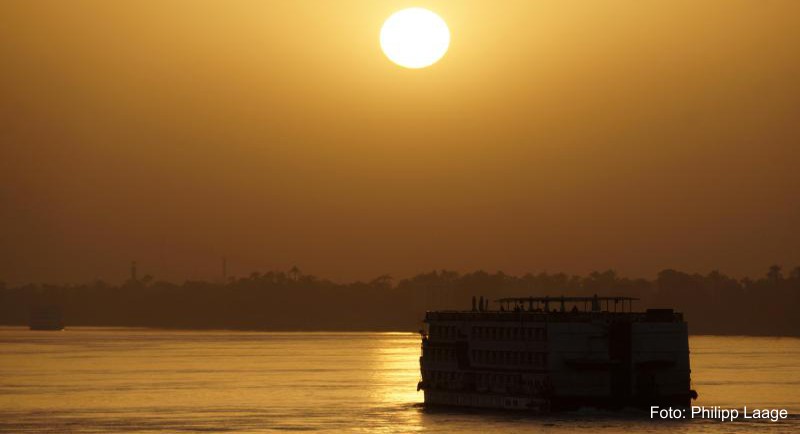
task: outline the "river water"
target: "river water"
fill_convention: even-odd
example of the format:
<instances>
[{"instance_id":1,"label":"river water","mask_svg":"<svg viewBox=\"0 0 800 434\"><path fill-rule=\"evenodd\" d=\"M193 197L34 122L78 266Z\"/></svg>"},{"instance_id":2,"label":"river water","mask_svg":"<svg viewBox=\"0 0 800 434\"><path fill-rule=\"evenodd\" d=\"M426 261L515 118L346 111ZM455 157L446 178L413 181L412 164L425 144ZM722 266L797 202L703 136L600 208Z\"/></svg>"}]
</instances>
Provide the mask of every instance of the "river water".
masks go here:
<instances>
[{"instance_id":1,"label":"river water","mask_svg":"<svg viewBox=\"0 0 800 434\"><path fill-rule=\"evenodd\" d=\"M141 329L72 328L62 332L34 332L21 328L0 328L0 432L261 432L265 431L462 432L589 432L598 434L620 432L800 432L800 339L784 338L695 336L690 339L693 385L700 395L697 405L743 408L786 408L791 417L778 423L743 421L724 423L706 420L671 421L651 420L649 415L633 411L603 412L589 410L539 417L502 412L426 410L422 405L422 393L415 390L419 376L419 336L407 333L282 333L211 331L172 331Z\"/></svg>"}]
</instances>

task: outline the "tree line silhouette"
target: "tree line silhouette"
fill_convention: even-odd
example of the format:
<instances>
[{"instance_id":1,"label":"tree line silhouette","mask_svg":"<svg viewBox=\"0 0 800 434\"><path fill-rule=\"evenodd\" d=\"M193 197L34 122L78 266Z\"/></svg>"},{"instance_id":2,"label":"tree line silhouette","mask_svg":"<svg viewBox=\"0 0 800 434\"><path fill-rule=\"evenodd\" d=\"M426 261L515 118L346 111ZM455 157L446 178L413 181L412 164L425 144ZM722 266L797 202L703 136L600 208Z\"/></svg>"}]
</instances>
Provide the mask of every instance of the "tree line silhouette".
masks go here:
<instances>
[{"instance_id":1,"label":"tree line silhouette","mask_svg":"<svg viewBox=\"0 0 800 434\"><path fill-rule=\"evenodd\" d=\"M134 277L119 285L110 285L101 281L79 285L24 285L10 288L0 282L0 325L26 325L30 308L43 304L60 306L67 326L132 326L200 329L315 330L419 330L425 310L446 309L470 309L472 295L494 299L503 297L592 295L627 296L640 298L634 308L667 307L684 312L692 334L800 335L800 266L785 274L780 266L772 266L762 278L735 279L715 271L704 275L687 273L669 269L661 271L654 280L625 278L610 270L580 276L546 272L518 276L478 271L463 274L445 270L428 272L394 282L391 276L383 275L367 282L337 283L304 273L295 267L288 271L255 272L246 277L232 278L225 282L187 281L180 285L154 279L150 276Z\"/></svg>"}]
</instances>

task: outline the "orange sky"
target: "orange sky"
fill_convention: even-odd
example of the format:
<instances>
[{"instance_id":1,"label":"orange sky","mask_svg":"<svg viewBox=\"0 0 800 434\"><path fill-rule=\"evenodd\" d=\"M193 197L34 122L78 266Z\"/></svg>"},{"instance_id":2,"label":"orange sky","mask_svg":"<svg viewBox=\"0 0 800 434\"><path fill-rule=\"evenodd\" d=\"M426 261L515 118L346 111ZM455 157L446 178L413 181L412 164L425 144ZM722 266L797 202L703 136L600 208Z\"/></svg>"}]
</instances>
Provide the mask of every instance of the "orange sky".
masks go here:
<instances>
[{"instance_id":1,"label":"orange sky","mask_svg":"<svg viewBox=\"0 0 800 434\"><path fill-rule=\"evenodd\" d=\"M78 282L101 278L115 283L126 276L130 260L139 260L141 271L162 279L219 278L220 258L227 255L231 274L292 266L335 280L366 279L385 272L400 277L429 269L587 272L611 267L626 275L649 277L662 268L759 276L770 264L800 265L800 49L800 2L794 1L420 1L49 1L4 0L0 7L0 279L9 282ZM390 63L379 50L378 33L383 20L396 10L412 5L431 8L447 21L452 33L451 49L441 62L425 70L407 70Z\"/></svg>"}]
</instances>

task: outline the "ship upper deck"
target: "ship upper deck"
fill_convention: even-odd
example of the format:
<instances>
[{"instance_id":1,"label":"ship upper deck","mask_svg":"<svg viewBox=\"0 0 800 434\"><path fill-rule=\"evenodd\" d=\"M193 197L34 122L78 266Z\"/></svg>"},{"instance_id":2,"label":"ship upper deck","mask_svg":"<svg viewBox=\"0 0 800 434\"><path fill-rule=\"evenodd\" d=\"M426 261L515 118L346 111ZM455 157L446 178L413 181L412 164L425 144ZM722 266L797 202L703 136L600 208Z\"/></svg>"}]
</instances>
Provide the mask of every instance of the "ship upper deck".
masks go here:
<instances>
[{"instance_id":1,"label":"ship upper deck","mask_svg":"<svg viewBox=\"0 0 800 434\"><path fill-rule=\"evenodd\" d=\"M586 322L604 319L615 321L640 322L683 322L683 315L670 309L649 309L643 312L633 312L633 303L638 298L628 297L600 297L596 295L589 297L574 297L558 296L501 298L493 301L500 307L493 309L489 308L489 300L482 297L478 300L473 296L472 310L447 310L426 312L425 321L517 321L540 322Z\"/></svg>"},{"instance_id":2,"label":"ship upper deck","mask_svg":"<svg viewBox=\"0 0 800 434\"><path fill-rule=\"evenodd\" d=\"M428 311L425 318L425 322L440 321L457 321L480 322L484 321L521 322L588 322L606 319L612 321L643 322L683 322L683 313L675 312L670 309L649 309L644 312L611 312L605 311L591 312L553 311L549 312L537 311L464 311L453 310Z\"/></svg>"}]
</instances>

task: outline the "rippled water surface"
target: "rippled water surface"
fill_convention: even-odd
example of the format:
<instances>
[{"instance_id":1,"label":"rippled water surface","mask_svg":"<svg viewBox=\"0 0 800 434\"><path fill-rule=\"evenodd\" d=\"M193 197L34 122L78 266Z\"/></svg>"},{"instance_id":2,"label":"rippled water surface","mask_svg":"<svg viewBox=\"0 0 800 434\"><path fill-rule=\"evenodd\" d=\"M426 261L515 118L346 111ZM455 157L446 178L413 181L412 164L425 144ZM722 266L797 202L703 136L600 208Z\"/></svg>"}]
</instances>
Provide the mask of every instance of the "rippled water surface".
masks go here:
<instances>
[{"instance_id":1,"label":"rippled water surface","mask_svg":"<svg viewBox=\"0 0 800 434\"><path fill-rule=\"evenodd\" d=\"M700 336L691 338L693 384L700 394L698 405L733 407L788 408L791 419L778 423L721 423L708 421L670 422L650 420L647 415L632 411L600 412L588 410L545 417L536 417L500 412L427 411L421 406L422 394L417 392L419 337L404 333L283 333L76 328L61 332L33 332L20 328L0 328L0 432L247 432L299 430L389 432L665 432L800 432L800 339L783 338L718 337Z\"/></svg>"}]
</instances>

